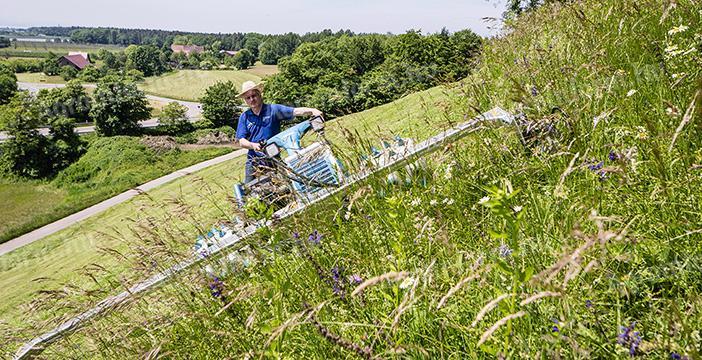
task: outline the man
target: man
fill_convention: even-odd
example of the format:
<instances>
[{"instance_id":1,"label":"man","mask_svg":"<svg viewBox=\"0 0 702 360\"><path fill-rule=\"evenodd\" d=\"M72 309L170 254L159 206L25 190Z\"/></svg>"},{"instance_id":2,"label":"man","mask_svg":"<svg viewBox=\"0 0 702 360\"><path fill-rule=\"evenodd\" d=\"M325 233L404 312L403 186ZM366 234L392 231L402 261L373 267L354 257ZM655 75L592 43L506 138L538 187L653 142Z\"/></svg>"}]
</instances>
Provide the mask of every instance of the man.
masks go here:
<instances>
[{"instance_id":1,"label":"man","mask_svg":"<svg viewBox=\"0 0 702 360\"><path fill-rule=\"evenodd\" d=\"M247 81L242 84L242 90L237 96L243 99L250 108L239 117L236 135L237 140L240 146L249 150L247 157L245 183L252 181L257 167L270 166L261 152L261 142L269 139L280 132L281 122L285 120L290 120L297 116L321 116L322 112L318 109L302 107L294 108L277 104L265 104L262 100L262 84L257 84L252 81Z\"/></svg>"}]
</instances>

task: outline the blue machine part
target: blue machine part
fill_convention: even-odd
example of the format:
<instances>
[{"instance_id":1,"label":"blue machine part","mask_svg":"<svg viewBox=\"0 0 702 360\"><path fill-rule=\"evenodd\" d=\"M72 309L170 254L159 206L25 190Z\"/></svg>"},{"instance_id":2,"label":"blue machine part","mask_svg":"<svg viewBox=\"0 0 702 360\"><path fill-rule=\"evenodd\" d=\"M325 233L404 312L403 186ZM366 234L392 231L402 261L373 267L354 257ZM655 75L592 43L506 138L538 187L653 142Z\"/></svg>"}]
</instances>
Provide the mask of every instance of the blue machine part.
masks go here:
<instances>
[{"instance_id":1,"label":"blue machine part","mask_svg":"<svg viewBox=\"0 0 702 360\"><path fill-rule=\"evenodd\" d=\"M287 151L288 155L294 155L302 150L300 143L302 137L311 127L311 121L306 120L279 133L266 141L267 144L274 143Z\"/></svg>"},{"instance_id":2,"label":"blue machine part","mask_svg":"<svg viewBox=\"0 0 702 360\"><path fill-rule=\"evenodd\" d=\"M337 161L332 154L330 150L323 147L318 142L313 144L286 158L285 161L294 171L308 179L314 180L326 184L340 184L341 180L339 172L340 168ZM315 193L323 188L301 182L293 181L293 187L296 192L301 195L307 195Z\"/></svg>"}]
</instances>

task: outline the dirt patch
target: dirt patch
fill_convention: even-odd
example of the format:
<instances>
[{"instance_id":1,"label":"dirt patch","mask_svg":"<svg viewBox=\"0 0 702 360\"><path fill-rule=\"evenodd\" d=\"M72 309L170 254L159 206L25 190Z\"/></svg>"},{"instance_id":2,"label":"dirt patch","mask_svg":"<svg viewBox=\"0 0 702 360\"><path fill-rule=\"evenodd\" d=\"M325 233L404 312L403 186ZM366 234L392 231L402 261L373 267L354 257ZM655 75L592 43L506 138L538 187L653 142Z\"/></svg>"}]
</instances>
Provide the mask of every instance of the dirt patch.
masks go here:
<instances>
[{"instance_id":1,"label":"dirt patch","mask_svg":"<svg viewBox=\"0 0 702 360\"><path fill-rule=\"evenodd\" d=\"M144 145L148 147L158 154L160 154L180 148L173 137L169 136L144 136L141 141Z\"/></svg>"},{"instance_id":2,"label":"dirt patch","mask_svg":"<svg viewBox=\"0 0 702 360\"><path fill-rule=\"evenodd\" d=\"M214 131L216 132L209 133L197 139L196 144L199 145L216 145L229 144L233 143L233 139L231 139L228 135L224 133L219 131Z\"/></svg>"}]
</instances>

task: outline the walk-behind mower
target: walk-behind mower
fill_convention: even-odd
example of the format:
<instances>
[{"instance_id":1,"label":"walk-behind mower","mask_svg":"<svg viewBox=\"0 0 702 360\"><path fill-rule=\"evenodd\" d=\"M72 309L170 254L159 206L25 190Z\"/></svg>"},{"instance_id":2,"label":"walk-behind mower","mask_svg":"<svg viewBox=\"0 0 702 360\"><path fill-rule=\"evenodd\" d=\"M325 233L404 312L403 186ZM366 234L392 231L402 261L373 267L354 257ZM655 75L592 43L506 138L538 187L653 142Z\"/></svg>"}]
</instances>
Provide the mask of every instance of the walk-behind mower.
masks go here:
<instances>
[{"instance_id":1,"label":"walk-behind mower","mask_svg":"<svg viewBox=\"0 0 702 360\"><path fill-rule=\"evenodd\" d=\"M253 181L247 183L234 185L234 196L239 206L250 216L262 215L261 211L274 211L282 207L309 202L321 191L326 188L335 188L344 184L346 176L340 162L336 159L329 144L324 135L324 119L319 116L293 126L269 139L262 144L262 152L266 156L258 160L265 165L259 166L259 173ZM317 134L317 140L303 148L300 140L311 130Z\"/></svg>"}]
</instances>

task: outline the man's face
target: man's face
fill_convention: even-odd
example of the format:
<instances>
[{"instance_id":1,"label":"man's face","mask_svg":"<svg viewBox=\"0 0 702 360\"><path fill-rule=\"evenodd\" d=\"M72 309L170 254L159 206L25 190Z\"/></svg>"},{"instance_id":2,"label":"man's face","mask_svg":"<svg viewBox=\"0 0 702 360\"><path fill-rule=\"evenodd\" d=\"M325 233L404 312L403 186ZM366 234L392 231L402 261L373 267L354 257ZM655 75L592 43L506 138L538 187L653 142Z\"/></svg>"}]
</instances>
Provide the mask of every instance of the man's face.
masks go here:
<instances>
[{"instance_id":1,"label":"man's face","mask_svg":"<svg viewBox=\"0 0 702 360\"><path fill-rule=\"evenodd\" d=\"M262 98L261 93L257 90L251 90L242 96L249 107L253 109L256 109L260 107L262 103Z\"/></svg>"}]
</instances>

